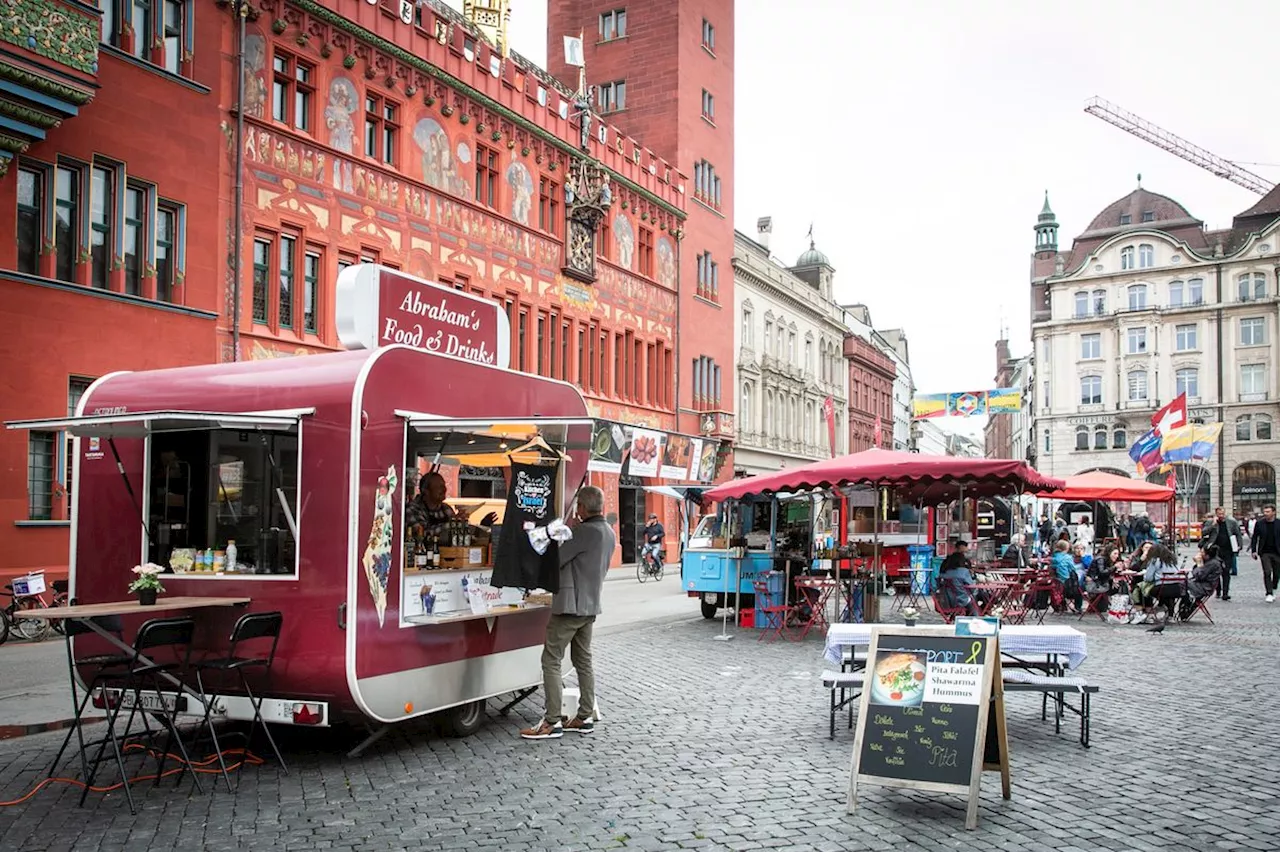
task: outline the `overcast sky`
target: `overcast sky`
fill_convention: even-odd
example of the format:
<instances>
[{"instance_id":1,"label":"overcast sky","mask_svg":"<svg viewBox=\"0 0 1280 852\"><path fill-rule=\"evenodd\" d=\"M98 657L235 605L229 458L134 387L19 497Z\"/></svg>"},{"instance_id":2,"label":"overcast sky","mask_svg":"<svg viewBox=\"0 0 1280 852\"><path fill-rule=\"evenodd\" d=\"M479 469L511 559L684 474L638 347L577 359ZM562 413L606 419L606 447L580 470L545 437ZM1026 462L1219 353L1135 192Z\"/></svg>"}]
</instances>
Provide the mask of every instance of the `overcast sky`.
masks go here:
<instances>
[{"instance_id":1,"label":"overcast sky","mask_svg":"<svg viewBox=\"0 0 1280 852\"><path fill-rule=\"evenodd\" d=\"M928 0L888 3L859 0L736 0L735 225L750 235L759 216L774 217L773 252L789 264L802 252L811 220L817 244L835 265L837 298L869 304L876 327L906 329L919 393L986 388L994 376L994 343L1004 318L1016 356L1029 350L1028 273L1035 218L1048 188L1065 247L1103 207L1134 189L1140 172L1145 187L1178 200L1211 228L1224 226L1258 197L1083 112L1085 100L1097 94L1229 160L1280 164L1274 93L1280 1L1228 0L1215 5L1187 0L1073 0L1064 3ZM546 0L513 0L511 36L514 49L545 65ZM1269 180L1280 180L1280 165L1247 166Z\"/></svg>"}]
</instances>

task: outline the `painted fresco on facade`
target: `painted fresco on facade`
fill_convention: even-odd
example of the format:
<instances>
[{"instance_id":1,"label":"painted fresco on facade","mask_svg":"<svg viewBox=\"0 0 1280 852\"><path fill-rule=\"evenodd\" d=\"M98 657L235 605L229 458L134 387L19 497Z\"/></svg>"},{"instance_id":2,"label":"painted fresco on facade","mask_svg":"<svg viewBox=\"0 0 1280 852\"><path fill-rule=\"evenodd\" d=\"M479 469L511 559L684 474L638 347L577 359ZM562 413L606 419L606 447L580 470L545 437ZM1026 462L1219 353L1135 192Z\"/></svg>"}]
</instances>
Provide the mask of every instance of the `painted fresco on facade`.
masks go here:
<instances>
[{"instance_id":1,"label":"painted fresco on facade","mask_svg":"<svg viewBox=\"0 0 1280 852\"><path fill-rule=\"evenodd\" d=\"M533 196L533 180L526 165L514 159L504 174L512 191L511 202L511 215L514 220L524 225L528 225Z\"/></svg>"},{"instance_id":2,"label":"painted fresco on facade","mask_svg":"<svg viewBox=\"0 0 1280 852\"><path fill-rule=\"evenodd\" d=\"M676 253L671 239L665 236L660 238L657 243L657 280L664 286L672 288L676 287L677 266Z\"/></svg>"},{"instance_id":3,"label":"painted fresco on facade","mask_svg":"<svg viewBox=\"0 0 1280 852\"><path fill-rule=\"evenodd\" d=\"M348 154L353 153L355 130L353 116L359 106L359 97L353 83L345 77L337 76L330 82L328 100L324 113L325 125L329 132L329 143L331 147Z\"/></svg>"},{"instance_id":4,"label":"painted fresco on facade","mask_svg":"<svg viewBox=\"0 0 1280 852\"><path fill-rule=\"evenodd\" d=\"M427 185L460 197L467 197L471 187L458 173L458 163L470 162L470 151L465 142L459 142L456 154L451 148L449 137L439 122L431 117L424 117L416 123L413 133L414 140L421 152L421 167L423 180Z\"/></svg>"},{"instance_id":5,"label":"painted fresco on facade","mask_svg":"<svg viewBox=\"0 0 1280 852\"><path fill-rule=\"evenodd\" d=\"M635 238L634 231L628 217L621 213L617 213L614 218L612 228L615 242L617 262L627 269L631 270L635 244Z\"/></svg>"},{"instance_id":6,"label":"painted fresco on facade","mask_svg":"<svg viewBox=\"0 0 1280 852\"><path fill-rule=\"evenodd\" d=\"M266 38L260 33L251 33L245 35L244 50L245 55L244 66L244 92L243 97L246 117L262 118L264 114L267 92L264 76L267 48Z\"/></svg>"}]
</instances>

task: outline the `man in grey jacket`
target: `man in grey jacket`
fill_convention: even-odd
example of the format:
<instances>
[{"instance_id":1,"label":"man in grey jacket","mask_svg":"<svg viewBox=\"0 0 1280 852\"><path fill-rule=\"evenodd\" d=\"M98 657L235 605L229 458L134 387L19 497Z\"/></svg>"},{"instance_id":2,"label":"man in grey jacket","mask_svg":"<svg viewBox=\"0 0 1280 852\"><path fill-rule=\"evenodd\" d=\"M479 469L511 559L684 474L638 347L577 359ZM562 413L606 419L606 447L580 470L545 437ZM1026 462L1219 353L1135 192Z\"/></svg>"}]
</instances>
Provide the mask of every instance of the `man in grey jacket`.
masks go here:
<instances>
[{"instance_id":1,"label":"man in grey jacket","mask_svg":"<svg viewBox=\"0 0 1280 852\"><path fill-rule=\"evenodd\" d=\"M1243 540L1239 523L1233 518L1228 516L1223 507L1217 507L1214 517L1205 523L1202 530L1200 545L1203 549L1214 543L1218 548L1218 555L1222 562L1221 583L1217 596L1226 601L1230 601L1230 587L1231 577L1237 573L1237 555L1243 548Z\"/></svg>"},{"instance_id":2,"label":"man in grey jacket","mask_svg":"<svg viewBox=\"0 0 1280 852\"><path fill-rule=\"evenodd\" d=\"M564 731L587 734L594 730L595 689L591 652L593 625L601 609L600 602L602 587L616 543L615 533L603 516L604 494L598 487L586 486L578 491L576 515L579 522L573 528L573 539L560 545L560 590L555 593L542 656L542 665L546 706L543 719L535 726L519 732L524 739L548 739L561 737ZM570 650L571 661L577 673L580 693L576 716L567 720L561 715L563 686L561 665L566 648Z\"/></svg>"}]
</instances>

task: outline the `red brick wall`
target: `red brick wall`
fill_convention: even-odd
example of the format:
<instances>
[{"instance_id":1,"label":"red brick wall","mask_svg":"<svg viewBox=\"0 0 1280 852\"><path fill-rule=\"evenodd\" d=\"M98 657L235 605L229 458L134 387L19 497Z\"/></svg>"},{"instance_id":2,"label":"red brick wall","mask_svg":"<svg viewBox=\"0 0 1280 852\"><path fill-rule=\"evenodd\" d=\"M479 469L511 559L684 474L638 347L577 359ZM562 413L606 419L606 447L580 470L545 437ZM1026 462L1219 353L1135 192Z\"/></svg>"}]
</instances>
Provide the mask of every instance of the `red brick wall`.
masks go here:
<instances>
[{"instance_id":1,"label":"red brick wall","mask_svg":"<svg viewBox=\"0 0 1280 852\"><path fill-rule=\"evenodd\" d=\"M548 68L561 79L577 82L577 70L564 65L563 36L584 31L587 80L589 86L624 79L627 84L626 109L609 115L609 120L674 162L683 174L689 213L680 247L679 393L681 408L679 426L683 431L697 432L699 419L694 411L692 364L700 355L712 358L721 370L721 396L718 410L734 411L733 290L732 257L734 242L732 219L734 160L733 131L734 10L732 0L647 0L623 4L612 0L550 0L548 7ZM694 164L702 159L712 164L721 180L721 201L717 211L695 200ZM705 251L719 264L719 291L714 302L697 296L697 255ZM626 6L627 38L599 44L599 14ZM702 22L705 17L716 29L714 55L702 47ZM702 118L702 89L715 95L715 124ZM732 475L732 459L722 469L722 479Z\"/></svg>"},{"instance_id":2,"label":"red brick wall","mask_svg":"<svg viewBox=\"0 0 1280 852\"><path fill-rule=\"evenodd\" d=\"M14 274L17 248L10 229L0 246L0 361L5 367L0 383L0 419L59 417L67 413L69 377L95 378L117 370L138 370L207 362L215 356L215 322L210 312L217 310L218 230L218 179L219 101L209 90L218 86L220 12L213 3L195 5L195 47L190 72L194 85L179 83L159 71L124 58L104 47L99 56L99 90L93 100L18 159L53 165L60 156L88 164L95 156L122 163L128 177L154 184L159 197L185 205L185 281L177 291L178 310L159 307L147 299L123 295L123 270L115 269L110 277L113 296L82 286L88 279L88 264L77 264L77 285ZM65 572L69 541L66 499L54 499L56 525L15 526L27 518L27 432L0 431L0 576L39 566ZM0 181L0 217L11 223L15 207L16 165ZM42 256L42 273L53 276L53 255ZM154 294L154 278L143 275L142 293Z\"/></svg>"}]
</instances>

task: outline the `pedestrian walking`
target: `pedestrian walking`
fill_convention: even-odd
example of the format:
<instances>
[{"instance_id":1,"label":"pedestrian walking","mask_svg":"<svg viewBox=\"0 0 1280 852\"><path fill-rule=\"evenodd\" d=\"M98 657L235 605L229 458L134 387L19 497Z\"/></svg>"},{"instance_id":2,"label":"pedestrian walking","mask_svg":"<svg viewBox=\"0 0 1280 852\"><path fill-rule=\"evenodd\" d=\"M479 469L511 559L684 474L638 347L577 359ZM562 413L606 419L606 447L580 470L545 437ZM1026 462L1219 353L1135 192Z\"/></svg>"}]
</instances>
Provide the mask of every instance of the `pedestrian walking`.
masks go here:
<instances>
[{"instance_id":1,"label":"pedestrian walking","mask_svg":"<svg viewBox=\"0 0 1280 852\"><path fill-rule=\"evenodd\" d=\"M1133 550L1133 544L1130 529L1130 519L1126 514L1120 514L1117 520L1116 527L1116 536L1120 541L1121 547L1128 551Z\"/></svg>"},{"instance_id":2,"label":"pedestrian walking","mask_svg":"<svg viewBox=\"0 0 1280 852\"><path fill-rule=\"evenodd\" d=\"M616 543L616 535L603 516L604 494L598 487L586 486L578 492L576 515L578 522L573 528L573 538L560 545L560 588L554 595L541 662L544 680L545 712L538 724L519 733L525 739L559 739L564 731L587 734L594 730L595 687L591 648L593 626L601 610L600 602L602 587ZM561 715L563 691L562 661L567 648L577 675L580 695L576 713L570 720Z\"/></svg>"},{"instance_id":3,"label":"pedestrian walking","mask_svg":"<svg viewBox=\"0 0 1280 852\"><path fill-rule=\"evenodd\" d=\"M1223 507L1218 507L1215 511L1215 516L1206 523L1203 529L1200 544L1202 550L1206 550L1211 546L1216 546L1218 559L1222 562L1221 581L1220 589L1214 593L1224 601L1230 601L1230 577L1236 573L1237 554L1243 549L1243 539L1239 524L1235 518L1228 517Z\"/></svg>"},{"instance_id":4,"label":"pedestrian walking","mask_svg":"<svg viewBox=\"0 0 1280 852\"><path fill-rule=\"evenodd\" d=\"M1265 600L1269 603L1275 600L1275 592L1280 582L1280 524L1277 523L1275 505L1266 505L1263 510L1263 517L1255 523L1254 532L1251 538L1250 547L1252 558L1261 559L1265 591Z\"/></svg>"}]
</instances>

